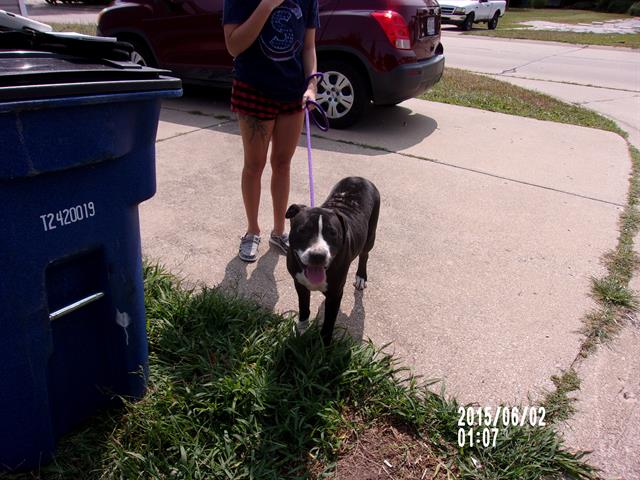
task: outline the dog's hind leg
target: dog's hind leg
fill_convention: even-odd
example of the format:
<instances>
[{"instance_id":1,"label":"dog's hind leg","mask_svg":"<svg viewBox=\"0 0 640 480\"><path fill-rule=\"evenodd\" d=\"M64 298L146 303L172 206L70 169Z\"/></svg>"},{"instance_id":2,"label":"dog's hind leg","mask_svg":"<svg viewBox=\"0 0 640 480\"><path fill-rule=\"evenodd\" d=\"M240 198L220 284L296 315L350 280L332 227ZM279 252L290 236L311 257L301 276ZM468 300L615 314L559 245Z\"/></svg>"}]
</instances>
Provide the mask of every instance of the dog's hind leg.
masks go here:
<instances>
[{"instance_id":1,"label":"dog's hind leg","mask_svg":"<svg viewBox=\"0 0 640 480\"><path fill-rule=\"evenodd\" d=\"M368 229L368 235L363 249L359 256L358 266L354 286L357 290L363 290L367 285L367 264L370 250L373 248L375 242L377 225L379 214L379 200L375 205L370 218Z\"/></svg>"}]
</instances>

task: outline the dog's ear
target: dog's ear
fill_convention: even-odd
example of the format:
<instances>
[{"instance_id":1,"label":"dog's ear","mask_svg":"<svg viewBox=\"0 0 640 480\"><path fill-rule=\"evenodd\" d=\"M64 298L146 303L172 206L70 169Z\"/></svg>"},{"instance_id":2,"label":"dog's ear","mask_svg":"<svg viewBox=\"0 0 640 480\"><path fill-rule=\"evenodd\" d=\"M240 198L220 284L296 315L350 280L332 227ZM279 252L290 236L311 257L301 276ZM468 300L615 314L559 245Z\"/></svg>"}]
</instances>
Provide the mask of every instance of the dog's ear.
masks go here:
<instances>
[{"instance_id":1,"label":"dog's ear","mask_svg":"<svg viewBox=\"0 0 640 480\"><path fill-rule=\"evenodd\" d=\"M301 211L307 208L307 206L299 204L293 204L288 207L288 208L285 214L285 219L290 219L294 217Z\"/></svg>"}]
</instances>

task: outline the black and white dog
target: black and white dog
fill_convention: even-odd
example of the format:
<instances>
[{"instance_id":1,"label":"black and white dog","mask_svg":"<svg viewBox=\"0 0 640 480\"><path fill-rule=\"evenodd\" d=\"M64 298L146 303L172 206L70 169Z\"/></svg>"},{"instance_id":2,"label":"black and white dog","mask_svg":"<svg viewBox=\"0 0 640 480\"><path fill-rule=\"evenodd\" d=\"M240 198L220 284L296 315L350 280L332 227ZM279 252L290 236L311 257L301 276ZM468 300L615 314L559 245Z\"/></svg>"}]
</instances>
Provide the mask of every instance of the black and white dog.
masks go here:
<instances>
[{"instance_id":1,"label":"black and white dog","mask_svg":"<svg viewBox=\"0 0 640 480\"><path fill-rule=\"evenodd\" d=\"M315 290L321 291L326 297L324 324L320 333L326 346L331 342L334 326L341 302L349 268L355 258L359 256L359 261L354 285L357 290L366 288L368 255L374 245L380 205L380 194L373 183L361 177L348 177L337 183L322 206L314 208L296 204L289 206L285 216L292 221L289 238L290 246L287 256L287 267L294 280L299 302L299 315L298 332L302 333L307 329L310 315L310 291Z\"/></svg>"}]
</instances>

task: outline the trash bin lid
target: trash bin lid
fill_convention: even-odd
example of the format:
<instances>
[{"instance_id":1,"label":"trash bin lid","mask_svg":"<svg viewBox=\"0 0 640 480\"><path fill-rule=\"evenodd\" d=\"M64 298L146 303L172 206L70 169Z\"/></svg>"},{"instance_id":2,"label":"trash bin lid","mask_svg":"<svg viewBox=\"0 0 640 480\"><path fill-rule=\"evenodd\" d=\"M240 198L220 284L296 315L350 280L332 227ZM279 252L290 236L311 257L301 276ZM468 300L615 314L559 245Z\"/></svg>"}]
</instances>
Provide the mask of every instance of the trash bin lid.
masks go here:
<instances>
[{"instance_id":1,"label":"trash bin lid","mask_svg":"<svg viewBox=\"0 0 640 480\"><path fill-rule=\"evenodd\" d=\"M179 79L166 76L168 71L144 67L127 61L132 48L128 43L120 42L113 38L26 30L0 31L0 102L18 101L102 94L170 90L177 90L182 87Z\"/></svg>"}]
</instances>

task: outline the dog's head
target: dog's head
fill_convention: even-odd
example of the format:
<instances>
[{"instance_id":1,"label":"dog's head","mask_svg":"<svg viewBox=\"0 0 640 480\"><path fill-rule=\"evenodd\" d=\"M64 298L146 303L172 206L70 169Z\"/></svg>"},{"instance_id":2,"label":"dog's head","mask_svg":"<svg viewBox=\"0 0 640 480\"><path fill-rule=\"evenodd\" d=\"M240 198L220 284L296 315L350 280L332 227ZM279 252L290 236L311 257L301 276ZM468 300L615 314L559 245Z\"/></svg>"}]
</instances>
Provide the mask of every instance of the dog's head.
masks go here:
<instances>
[{"instance_id":1,"label":"dog's head","mask_svg":"<svg viewBox=\"0 0 640 480\"><path fill-rule=\"evenodd\" d=\"M303 205L294 204L288 208L285 217L291 221L289 239L291 252L296 255L302 265L305 276L311 284L322 284L326 279L326 271L344 244L347 234L345 219L341 214L329 209L321 208L309 208Z\"/></svg>"}]
</instances>

